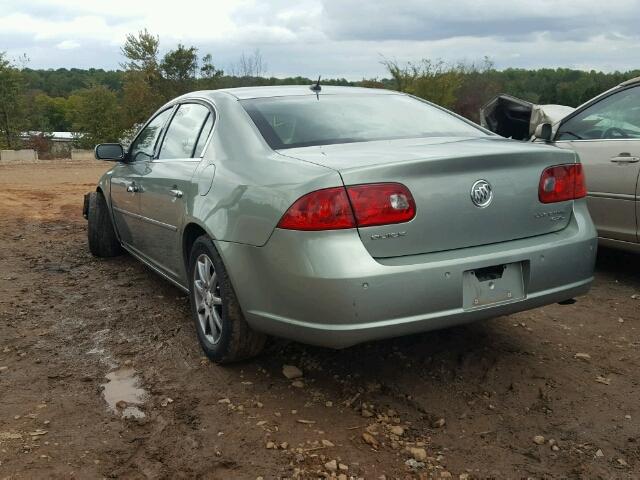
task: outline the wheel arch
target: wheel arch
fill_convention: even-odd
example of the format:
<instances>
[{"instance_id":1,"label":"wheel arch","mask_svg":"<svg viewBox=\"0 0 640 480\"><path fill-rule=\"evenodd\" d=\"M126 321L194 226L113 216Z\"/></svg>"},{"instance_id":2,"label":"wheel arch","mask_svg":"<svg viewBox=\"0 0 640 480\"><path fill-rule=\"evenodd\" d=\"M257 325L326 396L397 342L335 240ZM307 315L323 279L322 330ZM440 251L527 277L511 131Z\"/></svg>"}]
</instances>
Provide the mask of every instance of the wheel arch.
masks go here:
<instances>
[{"instance_id":1,"label":"wheel arch","mask_svg":"<svg viewBox=\"0 0 640 480\"><path fill-rule=\"evenodd\" d=\"M110 185L105 180L101 178L95 190L96 193L102 194L105 200L111 221L117 238L121 243L121 239L114 216L112 203L111 198L108 192L110 192Z\"/></svg>"},{"instance_id":2,"label":"wheel arch","mask_svg":"<svg viewBox=\"0 0 640 480\"><path fill-rule=\"evenodd\" d=\"M185 272L188 272L189 264L189 256L193 245L197 238L203 235L208 235L213 241L214 238L202 225L194 221L188 221L183 230L181 240L181 249L182 257L185 268Z\"/></svg>"}]
</instances>

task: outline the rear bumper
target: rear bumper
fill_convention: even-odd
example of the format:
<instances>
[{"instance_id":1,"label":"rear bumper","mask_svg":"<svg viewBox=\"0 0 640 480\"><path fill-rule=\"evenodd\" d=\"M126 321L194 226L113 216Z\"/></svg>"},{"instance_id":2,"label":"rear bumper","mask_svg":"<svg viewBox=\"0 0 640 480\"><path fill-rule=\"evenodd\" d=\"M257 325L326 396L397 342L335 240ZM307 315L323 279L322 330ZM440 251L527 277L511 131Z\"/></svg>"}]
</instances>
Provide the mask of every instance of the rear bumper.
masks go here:
<instances>
[{"instance_id":1,"label":"rear bumper","mask_svg":"<svg viewBox=\"0 0 640 480\"><path fill-rule=\"evenodd\" d=\"M570 225L560 232L502 243L435 253L376 260L365 249L356 231L306 232L276 230L265 246L257 247L221 242L217 246L224 260L247 320L256 330L310 344L339 348L371 340L404 335L452 326L529 309L564 300L586 293L592 281L597 246L596 233L584 201L576 201ZM524 261L525 298L484 307L463 309L463 273L467 270Z\"/></svg>"}]
</instances>

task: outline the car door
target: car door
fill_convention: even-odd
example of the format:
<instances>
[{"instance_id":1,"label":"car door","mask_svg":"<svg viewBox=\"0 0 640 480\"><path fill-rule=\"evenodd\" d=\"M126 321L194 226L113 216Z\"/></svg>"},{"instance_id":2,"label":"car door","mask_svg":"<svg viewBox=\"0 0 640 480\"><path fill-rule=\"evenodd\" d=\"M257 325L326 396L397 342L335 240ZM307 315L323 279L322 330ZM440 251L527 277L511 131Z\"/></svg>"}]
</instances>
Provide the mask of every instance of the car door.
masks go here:
<instances>
[{"instance_id":1,"label":"car door","mask_svg":"<svg viewBox=\"0 0 640 480\"><path fill-rule=\"evenodd\" d=\"M640 86L632 86L614 92L579 110L560 124L555 139L556 146L576 150L584 166L588 192L587 198L589 210L598 230L600 237L629 242L638 242L638 180L640 173Z\"/></svg>"},{"instance_id":2,"label":"car door","mask_svg":"<svg viewBox=\"0 0 640 480\"><path fill-rule=\"evenodd\" d=\"M132 143L123 161L115 166L111 175L111 198L114 223L122 242L131 249L138 250L140 239L139 235L141 222L140 215L140 190L139 179L147 167L147 161L152 158L163 128L171 113L171 109L167 109L154 116L141 130Z\"/></svg>"},{"instance_id":3,"label":"car door","mask_svg":"<svg viewBox=\"0 0 640 480\"><path fill-rule=\"evenodd\" d=\"M202 156L204 144L212 128L214 120L214 110L204 103L189 101L177 106L164 134L156 156L149 161L139 180L143 192L140 196L140 206L141 214L146 220L141 227L141 251L156 265L174 278L179 278L183 259L179 234L189 202L198 194L198 186L191 181Z\"/></svg>"}]
</instances>

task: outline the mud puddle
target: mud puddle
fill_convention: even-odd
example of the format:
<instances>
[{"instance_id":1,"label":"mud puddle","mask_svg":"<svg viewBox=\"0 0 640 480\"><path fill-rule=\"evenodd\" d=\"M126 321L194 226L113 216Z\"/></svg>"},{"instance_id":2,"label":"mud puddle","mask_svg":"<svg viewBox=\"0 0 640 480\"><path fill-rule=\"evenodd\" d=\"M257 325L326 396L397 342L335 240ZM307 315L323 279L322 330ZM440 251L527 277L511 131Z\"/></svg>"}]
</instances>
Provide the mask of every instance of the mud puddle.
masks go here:
<instances>
[{"instance_id":1,"label":"mud puddle","mask_svg":"<svg viewBox=\"0 0 640 480\"><path fill-rule=\"evenodd\" d=\"M103 396L110 410L126 418L144 418L145 414L140 408L146 399L147 393L140 385L140 380L133 368L123 368L108 373L105 377L109 382L102 384L103 390Z\"/></svg>"}]
</instances>

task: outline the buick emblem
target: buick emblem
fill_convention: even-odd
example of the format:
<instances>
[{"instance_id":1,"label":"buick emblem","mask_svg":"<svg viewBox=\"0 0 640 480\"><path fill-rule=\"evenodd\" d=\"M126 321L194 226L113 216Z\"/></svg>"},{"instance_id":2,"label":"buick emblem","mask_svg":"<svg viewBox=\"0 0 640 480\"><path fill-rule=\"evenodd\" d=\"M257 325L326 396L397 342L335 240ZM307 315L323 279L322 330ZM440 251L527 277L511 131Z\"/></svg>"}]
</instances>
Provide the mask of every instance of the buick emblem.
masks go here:
<instances>
[{"instance_id":1,"label":"buick emblem","mask_svg":"<svg viewBox=\"0 0 640 480\"><path fill-rule=\"evenodd\" d=\"M491 185L485 180L477 180L471 188L470 195L472 201L477 207L482 208L486 207L492 202L493 198L493 193Z\"/></svg>"}]
</instances>

